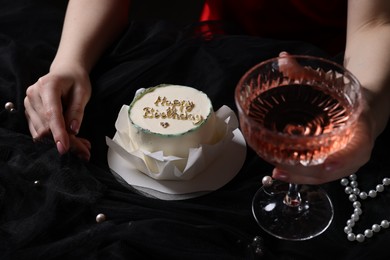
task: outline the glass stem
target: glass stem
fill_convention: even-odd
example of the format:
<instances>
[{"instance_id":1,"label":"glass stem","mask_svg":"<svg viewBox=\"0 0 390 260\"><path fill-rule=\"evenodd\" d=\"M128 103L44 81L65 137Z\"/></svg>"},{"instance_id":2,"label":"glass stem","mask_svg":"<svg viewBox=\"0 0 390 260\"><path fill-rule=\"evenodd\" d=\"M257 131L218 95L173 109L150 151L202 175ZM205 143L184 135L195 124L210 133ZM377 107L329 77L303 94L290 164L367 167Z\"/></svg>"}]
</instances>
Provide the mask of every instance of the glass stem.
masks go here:
<instances>
[{"instance_id":1,"label":"glass stem","mask_svg":"<svg viewBox=\"0 0 390 260\"><path fill-rule=\"evenodd\" d=\"M296 207L300 205L301 203L301 197L299 192L301 185L297 184L290 183L288 191L284 199L284 204L291 207Z\"/></svg>"}]
</instances>

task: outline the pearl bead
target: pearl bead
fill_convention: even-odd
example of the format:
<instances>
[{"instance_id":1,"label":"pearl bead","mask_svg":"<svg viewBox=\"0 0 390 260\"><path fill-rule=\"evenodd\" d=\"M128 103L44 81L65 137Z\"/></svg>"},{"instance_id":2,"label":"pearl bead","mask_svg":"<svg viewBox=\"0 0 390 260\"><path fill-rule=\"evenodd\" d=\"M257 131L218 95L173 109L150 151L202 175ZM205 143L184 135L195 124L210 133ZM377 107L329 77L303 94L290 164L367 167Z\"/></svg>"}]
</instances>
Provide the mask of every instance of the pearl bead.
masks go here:
<instances>
[{"instance_id":1,"label":"pearl bead","mask_svg":"<svg viewBox=\"0 0 390 260\"><path fill-rule=\"evenodd\" d=\"M105 221L106 219L106 218L105 214L100 213L100 215L99 213L96 217L96 221L97 223L101 223Z\"/></svg>"},{"instance_id":2,"label":"pearl bead","mask_svg":"<svg viewBox=\"0 0 390 260\"><path fill-rule=\"evenodd\" d=\"M349 219L347 222L347 226L352 227L355 225L355 221L353 219Z\"/></svg>"},{"instance_id":3,"label":"pearl bead","mask_svg":"<svg viewBox=\"0 0 390 260\"><path fill-rule=\"evenodd\" d=\"M361 215L362 213L362 209L360 208L355 208L354 210L354 214Z\"/></svg>"},{"instance_id":4,"label":"pearl bead","mask_svg":"<svg viewBox=\"0 0 390 260\"><path fill-rule=\"evenodd\" d=\"M353 192L355 195L359 195L360 191L360 189L358 188L353 188Z\"/></svg>"},{"instance_id":5,"label":"pearl bead","mask_svg":"<svg viewBox=\"0 0 390 260\"><path fill-rule=\"evenodd\" d=\"M347 239L350 241L354 241L356 237L355 234L351 233L350 232L347 236Z\"/></svg>"},{"instance_id":6,"label":"pearl bead","mask_svg":"<svg viewBox=\"0 0 390 260\"><path fill-rule=\"evenodd\" d=\"M356 236L356 240L359 242L363 242L365 239L364 235L363 234L359 234Z\"/></svg>"},{"instance_id":7,"label":"pearl bead","mask_svg":"<svg viewBox=\"0 0 390 260\"><path fill-rule=\"evenodd\" d=\"M376 191L379 192L383 192L384 190L384 186L382 184L378 184L376 187Z\"/></svg>"},{"instance_id":8,"label":"pearl bead","mask_svg":"<svg viewBox=\"0 0 390 260\"><path fill-rule=\"evenodd\" d=\"M345 187L344 190L352 204L353 208L353 212L350 219L348 219L344 231L347 235L347 239L350 241L364 242L366 238L370 238L373 237L374 233L377 233L381 231L381 229L386 229L390 227L390 223L389 220L383 220L378 224L373 224L371 229L367 229L361 234L357 234L353 233L353 228L360 218L363 213L361 202L357 199L365 200L369 197L374 198L380 193L384 191L385 187L390 185L390 178L387 177L382 179L382 183L376 185L374 189L369 190L368 192L362 191L358 188L357 175L353 174L346 178L341 178L340 184Z\"/></svg>"},{"instance_id":9,"label":"pearl bead","mask_svg":"<svg viewBox=\"0 0 390 260\"><path fill-rule=\"evenodd\" d=\"M351 194L353 190L353 188L349 186L348 185L345 189L345 193L347 194Z\"/></svg>"},{"instance_id":10,"label":"pearl bead","mask_svg":"<svg viewBox=\"0 0 390 260\"><path fill-rule=\"evenodd\" d=\"M369 197L373 198L376 197L377 193L376 191L372 190L370 190L368 194L369 196Z\"/></svg>"},{"instance_id":11,"label":"pearl bead","mask_svg":"<svg viewBox=\"0 0 390 260\"><path fill-rule=\"evenodd\" d=\"M356 201L353 203L353 207L356 208L360 208L361 207L361 203L358 201Z\"/></svg>"},{"instance_id":12,"label":"pearl bead","mask_svg":"<svg viewBox=\"0 0 390 260\"><path fill-rule=\"evenodd\" d=\"M262 184L267 187L271 186L273 184L273 180L271 176L264 176L262 179Z\"/></svg>"},{"instance_id":13,"label":"pearl bead","mask_svg":"<svg viewBox=\"0 0 390 260\"><path fill-rule=\"evenodd\" d=\"M365 198L366 200L368 196L366 192L360 192L359 197L364 200Z\"/></svg>"},{"instance_id":14,"label":"pearl bead","mask_svg":"<svg viewBox=\"0 0 390 260\"><path fill-rule=\"evenodd\" d=\"M349 196L349 200L352 202L356 201L357 200L357 196L354 194L350 194Z\"/></svg>"},{"instance_id":15,"label":"pearl bead","mask_svg":"<svg viewBox=\"0 0 390 260\"><path fill-rule=\"evenodd\" d=\"M11 102L7 102L5 105L5 109L10 112L13 112L15 109L15 107L13 103Z\"/></svg>"},{"instance_id":16,"label":"pearl bead","mask_svg":"<svg viewBox=\"0 0 390 260\"><path fill-rule=\"evenodd\" d=\"M344 232L348 234L352 232L352 228L350 226L346 226L345 228L344 226Z\"/></svg>"},{"instance_id":17,"label":"pearl bead","mask_svg":"<svg viewBox=\"0 0 390 260\"><path fill-rule=\"evenodd\" d=\"M354 213L354 214L351 215L351 219L355 221L355 222L359 220L359 215Z\"/></svg>"},{"instance_id":18,"label":"pearl bead","mask_svg":"<svg viewBox=\"0 0 390 260\"><path fill-rule=\"evenodd\" d=\"M372 227L372 230L375 232L379 232L381 228L378 224L374 224Z\"/></svg>"},{"instance_id":19,"label":"pearl bead","mask_svg":"<svg viewBox=\"0 0 390 260\"><path fill-rule=\"evenodd\" d=\"M364 231L364 235L368 238L369 238L373 236L373 231L369 229L367 229Z\"/></svg>"},{"instance_id":20,"label":"pearl bead","mask_svg":"<svg viewBox=\"0 0 390 260\"><path fill-rule=\"evenodd\" d=\"M352 181L351 180L350 185L352 188L356 188L358 186L358 182L356 181Z\"/></svg>"},{"instance_id":21,"label":"pearl bead","mask_svg":"<svg viewBox=\"0 0 390 260\"><path fill-rule=\"evenodd\" d=\"M348 179L344 178L342 178L340 182L342 186L347 186L349 183Z\"/></svg>"},{"instance_id":22,"label":"pearl bead","mask_svg":"<svg viewBox=\"0 0 390 260\"><path fill-rule=\"evenodd\" d=\"M383 228L388 228L389 226L389 221L385 220L382 220L380 226Z\"/></svg>"}]
</instances>

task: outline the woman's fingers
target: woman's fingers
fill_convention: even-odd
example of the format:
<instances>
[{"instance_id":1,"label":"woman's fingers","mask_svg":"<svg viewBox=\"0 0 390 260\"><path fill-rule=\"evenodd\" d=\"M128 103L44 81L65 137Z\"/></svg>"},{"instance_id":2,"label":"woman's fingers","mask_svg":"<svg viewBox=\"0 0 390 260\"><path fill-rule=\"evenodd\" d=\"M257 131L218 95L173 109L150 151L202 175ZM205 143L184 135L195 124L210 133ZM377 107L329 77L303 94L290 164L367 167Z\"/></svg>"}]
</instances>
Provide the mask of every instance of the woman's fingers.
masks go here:
<instances>
[{"instance_id":1,"label":"woman's fingers","mask_svg":"<svg viewBox=\"0 0 390 260\"><path fill-rule=\"evenodd\" d=\"M300 79L304 78L307 79L320 80L322 79L317 71L314 70L307 67L304 67L299 64L289 53L285 52L280 52L279 57L278 63L280 71L282 72L284 76L289 78L292 79Z\"/></svg>"},{"instance_id":2,"label":"woman's fingers","mask_svg":"<svg viewBox=\"0 0 390 260\"><path fill-rule=\"evenodd\" d=\"M29 128L33 138L41 138L51 134L57 146L59 153L63 154L67 152L69 148L69 136L65 124L63 115L62 102L63 92L68 88L71 83L65 80L58 79L57 77L47 75L40 78L36 83L32 85L26 90L25 107L26 115L29 122Z\"/></svg>"},{"instance_id":3,"label":"woman's fingers","mask_svg":"<svg viewBox=\"0 0 390 260\"><path fill-rule=\"evenodd\" d=\"M91 93L91 89L90 82L87 80L79 84L77 82L72 91L68 97L66 110L64 115L66 124L70 133L77 135L79 131L81 123L83 119L84 113L85 108L89 100Z\"/></svg>"}]
</instances>

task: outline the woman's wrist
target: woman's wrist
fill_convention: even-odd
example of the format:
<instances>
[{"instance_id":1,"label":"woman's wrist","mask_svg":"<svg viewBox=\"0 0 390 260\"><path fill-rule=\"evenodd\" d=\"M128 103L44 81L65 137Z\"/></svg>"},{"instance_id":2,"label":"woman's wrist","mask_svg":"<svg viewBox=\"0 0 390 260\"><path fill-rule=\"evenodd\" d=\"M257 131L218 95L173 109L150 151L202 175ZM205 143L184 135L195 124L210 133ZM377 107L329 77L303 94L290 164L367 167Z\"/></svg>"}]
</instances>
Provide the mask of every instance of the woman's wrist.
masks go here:
<instances>
[{"instance_id":1,"label":"woman's wrist","mask_svg":"<svg viewBox=\"0 0 390 260\"><path fill-rule=\"evenodd\" d=\"M366 105L365 106L365 111L362 113L366 113L370 120L371 124L372 134L374 138L378 137L383 131L387 126L390 115L390 91L386 90L380 93L373 93L366 90L364 93Z\"/></svg>"},{"instance_id":2,"label":"woman's wrist","mask_svg":"<svg viewBox=\"0 0 390 260\"><path fill-rule=\"evenodd\" d=\"M76 60L72 61L68 61L63 59L59 59L55 58L52 63L50 67L50 73L61 75L68 75L74 77L88 77L89 75L89 69L87 69L85 65L84 66L81 62L77 62Z\"/></svg>"}]
</instances>

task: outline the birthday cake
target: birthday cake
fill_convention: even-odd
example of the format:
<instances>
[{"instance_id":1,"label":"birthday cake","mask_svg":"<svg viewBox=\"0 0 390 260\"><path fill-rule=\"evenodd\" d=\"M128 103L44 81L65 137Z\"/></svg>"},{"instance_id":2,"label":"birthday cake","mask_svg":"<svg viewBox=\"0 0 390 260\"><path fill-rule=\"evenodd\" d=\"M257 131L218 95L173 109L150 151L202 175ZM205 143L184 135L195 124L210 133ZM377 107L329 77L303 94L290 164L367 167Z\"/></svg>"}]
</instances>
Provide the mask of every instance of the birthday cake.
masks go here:
<instances>
[{"instance_id":1,"label":"birthday cake","mask_svg":"<svg viewBox=\"0 0 390 260\"><path fill-rule=\"evenodd\" d=\"M108 160L110 167L114 173L132 185L144 187L148 183L154 183L153 187L164 187L164 192L175 193L193 190L189 187L200 189L211 189L204 186L212 183L204 174L210 166L215 167L215 162L226 164L218 159L234 151L235 157L238 148L246 147L241 145L231 150L238 139L242 142L243 138L238 128L238 121L234 112L228 106L223 106L215 112L210 100L206 94L196 89L187 86L163 84L155 87L138 90L132 102L128 105L123 105L119 112L117 120L115 124L116 132L113 138L106 137L106 142L109 147ZM177 181L189 181L185 186L177 185ZM221 181L225 178L221 176L214 181ZM171 186L176 184L173 192Z\"/></svg>"},{"instance_id":2,"label":"birthday cake","mask_svg":"<svg viewBox=\"0 0 390 260\"><path fill-rule=\"evenodd\" d=\"M185 159L183 160L177 159L176 164L179 170L183 170L185 166L189 153L189 148L196 148L203 144L211 144L216 141L215 128L216 124L215 114L210 100L206 94L193 88L185 86L165 84L150 88L145 89L135 97L129 108L129 114L130 126L129 133L133 148L150 152L163 151L164 156L173 156Z\"/></svg>"}]
</instances>

